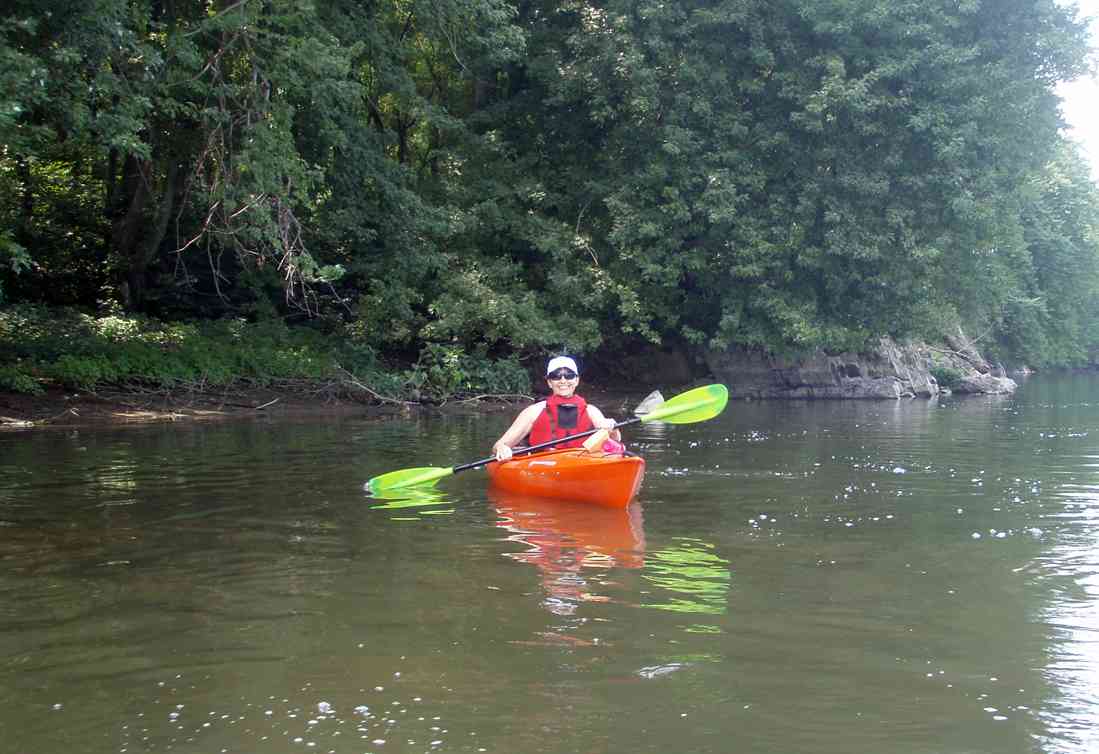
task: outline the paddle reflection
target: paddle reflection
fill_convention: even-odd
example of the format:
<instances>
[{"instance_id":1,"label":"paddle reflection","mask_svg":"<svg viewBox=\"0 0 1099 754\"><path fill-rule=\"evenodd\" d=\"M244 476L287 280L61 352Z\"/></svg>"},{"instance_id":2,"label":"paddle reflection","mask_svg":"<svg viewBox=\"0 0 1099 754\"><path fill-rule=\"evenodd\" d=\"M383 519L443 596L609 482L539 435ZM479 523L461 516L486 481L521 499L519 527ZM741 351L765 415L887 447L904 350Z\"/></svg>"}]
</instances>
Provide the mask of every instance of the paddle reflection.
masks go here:
<instances>
[{"instance_id":1,"label":"paddle reflection","mask_svg":"<svg viewBox=\"0 0 1099 754\"><path fill-rule=\"evenodd\" d=\"M727 599L731 583L730 562L716 554L714 545L696 538L681 537L665 548L650 554L650 562L642 577L658 588L642 606L673 612L707 615L723 615L727 609ZM696 624L688 629L700 633L721 632L715 625Z\"/></svg>"},{"instance_id":2,"label":"paddle reflection","mask_svg":"<svg viewBox=\"0 0 1099 754\"><path fill-rule=\"evenodd\" d=\"M366 494L372 499L385 501L370 508L378 510L402 511L408 513L418 513L424 515L445 515L455 513L453 508L440 509L436 506L448 505L452 502L443 492L432 486L402 488Z\"/></svg>"},{"instance_id":3,"label":"paddle reflection","mask_svg":"<svg viewBox=\"0 0 1099 754\"><path fill-rule=\"evenodd\" d=\"M493 489L488 494L499 515L497 525L509 532L507 539L528 547L524 551L505 554L509 558L538 567L546 594L545 607L557 615L572 615L580 602L609 600L595 592L601 581L591 569L602 571L615 567L637 569L643 568L645 545L641 506L636 502L624 510L554 501L508 493Z\"/></svg>"}]
</instances>

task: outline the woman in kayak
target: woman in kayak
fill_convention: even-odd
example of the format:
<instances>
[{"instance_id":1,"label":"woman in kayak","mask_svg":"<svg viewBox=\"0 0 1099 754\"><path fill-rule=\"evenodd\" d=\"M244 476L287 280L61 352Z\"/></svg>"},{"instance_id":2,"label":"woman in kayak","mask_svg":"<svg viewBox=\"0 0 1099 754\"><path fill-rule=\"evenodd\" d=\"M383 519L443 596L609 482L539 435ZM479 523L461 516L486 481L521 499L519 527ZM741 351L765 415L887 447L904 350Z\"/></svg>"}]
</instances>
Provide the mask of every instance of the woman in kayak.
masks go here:
<instances>
[{"instance_id":1,"label":"woman in kayak","mask_svg":"<svg viewBox=\"0 0 1099 754\"><path fill-rule=\"evenodd\" d=\"M546 370L546 380L553 394L545 400L537 402L523 410L508 429L494 444L493 451L498 461L506 461L512 457L512 449L529 435L528 444L532 446L594 429L610 429L610 440L604 445L604 452L621 452L625 449L619 444L620 434L615 427L615 421L604 416L600 410L575 394L579 381L579 373L575 362L571 357L559 356L549 360ZM558 448L581 447L586 437L553 446Z\"/></svg>"}]
</instances>

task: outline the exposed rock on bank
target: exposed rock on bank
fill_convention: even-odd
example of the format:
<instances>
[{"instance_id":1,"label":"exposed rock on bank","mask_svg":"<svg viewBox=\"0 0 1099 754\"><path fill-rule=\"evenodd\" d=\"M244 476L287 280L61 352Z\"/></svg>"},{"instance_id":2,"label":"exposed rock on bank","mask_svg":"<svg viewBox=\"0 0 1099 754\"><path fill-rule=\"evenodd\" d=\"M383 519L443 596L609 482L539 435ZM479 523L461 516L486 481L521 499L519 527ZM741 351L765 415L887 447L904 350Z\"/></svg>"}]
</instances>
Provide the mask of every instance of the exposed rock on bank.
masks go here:
<instances>
[{"instance_id":1,"label":"exposed rock on bank","mask_svg":"<svg viewBox=\"0 0 1099 754\"><path fill-rule=\"evenodd\" d=\"M1002 370L987 363L961 333L947 338L944 346L932 346L922 343L899 344L884 338L872 352L831 354L816 352L794 358L777 356L761 351L739 347L704 353L706 364L716 379L729 387L730 396L738 398L891 399L910 397L931 397L944 392L990 394L1012 393L1017 386ZM948 378L949 388L940 385L936 375Z\"/></svg>"}]
</instances>

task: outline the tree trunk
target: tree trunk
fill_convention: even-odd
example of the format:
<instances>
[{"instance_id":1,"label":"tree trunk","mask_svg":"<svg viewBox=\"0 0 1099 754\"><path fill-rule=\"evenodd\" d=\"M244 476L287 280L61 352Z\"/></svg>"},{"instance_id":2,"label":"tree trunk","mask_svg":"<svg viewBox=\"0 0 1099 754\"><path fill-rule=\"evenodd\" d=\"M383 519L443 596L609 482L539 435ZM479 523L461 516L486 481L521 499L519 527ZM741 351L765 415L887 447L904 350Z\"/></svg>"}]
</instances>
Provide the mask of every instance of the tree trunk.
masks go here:
<instances>
[{"instance_id":1,"label":"tree trunk","mask_svg":"<svg viewBox=\"0 0 1099 754\"><path fill-rule=\"evenodd\" d=\"M30 249L32 244L34 211L35 207L33 175L28 160L23 156L18 156L15 161L17 173L21 184L21 219L17 233L18 243L25 248Z\"/></svg>"},{"instance_id":2,"label":"tree trunk","mask_svg":"<svg viewBox=\"0 0 1099 754\"><path fill-rule=\"evenodd\" d=\"M140 311L147 300L147 272L158 256L174 209L181 181L178 161L171 159L160 177L153 161L128 157L119 188L123 193L114 206L126 208L118 212L112 224L111 250L118 266L119 287L123 305L129 311Z\"/></svg>"}]
</instances>

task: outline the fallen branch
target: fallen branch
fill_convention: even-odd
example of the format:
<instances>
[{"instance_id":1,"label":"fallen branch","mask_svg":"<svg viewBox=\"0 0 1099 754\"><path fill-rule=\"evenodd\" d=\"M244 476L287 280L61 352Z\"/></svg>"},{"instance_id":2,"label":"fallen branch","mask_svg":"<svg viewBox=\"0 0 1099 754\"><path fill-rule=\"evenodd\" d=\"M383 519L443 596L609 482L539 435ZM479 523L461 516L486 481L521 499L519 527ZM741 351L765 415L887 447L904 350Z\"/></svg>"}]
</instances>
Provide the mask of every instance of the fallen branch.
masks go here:
<instances>
[{"instance_id":1,"label":"fallen branch","mask_svg":"<svg viewBox=\"0 0 1099 754\"><path fill-rule=\"evenodd\" d=\"M47 424L57 420L66 415L70 415L79 417L79 411L74 408L68 408L55 416L32 422L34 425L39 426Z\"/></svg>"},{"instance_id":2,"label":"fallen branch","mask_svg":"<svg viewBox=\"0 0 1099 754\"><path fill-rule=\"evenodd\" d=\"M534 400L533 396L522 394L481 394L457 401L459 403L468 403L477 402L483 400L498 400L507 402L530 401Z\"/></svg>"},{"instance_id":3,"label":"fallen branch","mask_svg":"<svg viewBox=\"0 0 1099 754\"><path fill-rule=\"evenodd\" d=\"M982 373L982 367L987 369L988 365L979 355L975 357L958 350L933 346L925 344L925 347L929 350L949 355L957 358L963 361L976 371Z\"/></svg>"},{"instance_id":4,"label":"fallen branch","mask_svg":"<svg viewBox=\"0 0 1099 754\"><path fill-rule=\"evenodd\" d=\"M367 393L380 402L406 406L419 405L413 402L406 401L382 395L368 386L362 383L350 372L336 364L336 368L343 376L343 384L348 385L361 390Z\"/></svg>"},{"instance_id":5,"label":"fallen branch","mask_svg":"<svg viewBox=\"0 0 1099 754\"><path fill-rule=\"evenodd\" d=\"M16 418L14 417L0 416L0 426L17 428L24 427L29 427L34 425L33 421Z\"/></svg>"}]
</instances>

